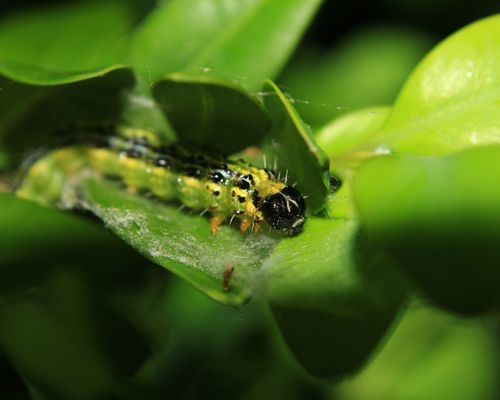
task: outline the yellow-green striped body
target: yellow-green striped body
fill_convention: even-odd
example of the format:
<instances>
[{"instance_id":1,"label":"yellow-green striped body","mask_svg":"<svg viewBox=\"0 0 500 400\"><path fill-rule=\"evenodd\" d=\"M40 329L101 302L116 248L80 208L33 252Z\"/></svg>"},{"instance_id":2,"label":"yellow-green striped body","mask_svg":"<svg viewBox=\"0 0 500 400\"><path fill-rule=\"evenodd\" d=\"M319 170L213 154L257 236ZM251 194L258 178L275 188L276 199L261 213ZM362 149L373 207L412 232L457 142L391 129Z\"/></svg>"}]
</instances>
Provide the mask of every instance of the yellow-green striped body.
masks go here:
<instances>
[{"instance_id":1,"label":"yellow-green striped body","mask_svg":"<svg viewBox=\"0 0 500 400\"><path fill-rule=\"evenodd\" d=\"M149 138L133 136L126 138L110 138L106 147L95 147L84 145L61 148L51 151L32 165L17 191L17 195L51 205L59 204L66 188L76 188L86 174L99 174L105 177L119 178L130 192L147 192L167 201L178 201L190 209L204 213L208 211L212 216L212 230L214 234L219 224L228 219L239 218L241 230L245 231L251 226L259 227L264 221L266 210L268 215L278 212L281 222L289 214L294 214L295 223L282 230L295 232L304 222L305 203L300 195L295 194L296 190L277 179L272 171L251 166L242 161L235 162L221 161L204 156L193 156L181 148L173 146L166 147L152 142ZM293 197L286 192L294 191ZM274 228L281 229L274 224L270 223ZM266 201L274 198L272 204Z\"/></svg>"}]
</instances>

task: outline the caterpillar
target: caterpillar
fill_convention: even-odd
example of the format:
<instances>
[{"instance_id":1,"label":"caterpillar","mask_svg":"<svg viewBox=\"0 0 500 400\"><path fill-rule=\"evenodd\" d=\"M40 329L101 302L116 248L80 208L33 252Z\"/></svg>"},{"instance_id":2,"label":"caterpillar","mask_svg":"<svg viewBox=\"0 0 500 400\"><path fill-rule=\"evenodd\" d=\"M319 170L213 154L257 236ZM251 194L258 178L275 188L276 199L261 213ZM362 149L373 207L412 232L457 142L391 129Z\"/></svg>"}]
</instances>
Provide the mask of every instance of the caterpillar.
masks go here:
<instances>
[{"instance_id":1,"label":"caterpillar","mask_svg":"<svg viewBox=\"0 0 500 400\"><path fill-rule=\"evenodd\" d=\"M226 160L222 161L216 157L193 153L179 145L163 145L156 135L148 131L128 128L122 130L120 136L111 136L92 145L74 145L53 150L33 163L28 170L16 192L18 196L49 204L57 204L61 197L64 182L68 177L88 168L99 172L106 177L121 179L130 192L148 192L165 201L177 200L193 211L211 214L210 229L214 235L222 223L228 220L230 225L235 218L240 220L240 232L245 233L250 229L256 233L264 223L288 236L300 234L305 222L306 203L302 194L285 180L280 180L275 171L265 168L258 168L240 159L236 161Z\"/></svg>"}]
</instances>

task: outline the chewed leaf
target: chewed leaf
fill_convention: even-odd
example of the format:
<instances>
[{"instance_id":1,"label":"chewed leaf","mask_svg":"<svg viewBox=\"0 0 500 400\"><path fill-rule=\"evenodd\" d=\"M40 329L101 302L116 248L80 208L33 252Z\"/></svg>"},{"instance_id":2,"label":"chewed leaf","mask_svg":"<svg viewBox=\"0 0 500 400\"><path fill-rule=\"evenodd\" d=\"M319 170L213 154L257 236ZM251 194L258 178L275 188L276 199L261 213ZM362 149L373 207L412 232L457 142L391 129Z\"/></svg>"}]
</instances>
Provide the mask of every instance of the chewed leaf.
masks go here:
<instances>
[{"instance_id":1,"label":"chewed leaf","mask_svg":"<svg viewBox=\"0 0 500 400\"><path fill-rule=\"evenodd\" d=\"M225 81L208 76L182 73L170 76L158 82L153 89L154 95L161 108L178 134L179 140L193 147L226 155L240 151L249 146L258 144L270 129L270 119L259 103L242 89Z\"/></svg>"},{"instance_id":2,"label":"chewed leaf","mask_svg":"<svg viewBox=\"0 0 500 400\"><path fill-rule=\"evenodd\" d=\"M402 90L383 129L384 140L373 145L384 145L396 152L405 152L429 155L446 154L474 146L500 143L500 114L499 110L500 88L500 16L496 15L476 22L462 29L445 40L429 53L412 74Z\"/></svg>"},{"instance_id":3,"label":"chewed leaf","mask_svg":"<svg viewBox=\"0 0 500 400\"><path fill-rule=\"evenodd\" d=\"M267 139L269 152L276 158L280 170L288 171L289 183L297 182L297 187L308 196L307 202L312 212L316 212L323 208L326 196L329 192L330 183L329 170L329 160L327 156L316 144L308 126L303 122L283 92L271 81L267 81L263 94L266 107L273 121L273 128Z\"/></svg>"},{"instance_id":4,"label":"chewed leaf","mask_svg":"<svg viewBox=\"0 0 500 400\"><path fill-rule=\"evenodd\" d=\"M109 182L88 177L84 184L85 207L99 217L114 232L149 259L182 277L199 289L220 302L237 306L248 300L258 275L260 265L279 241L265 234L244 236L234 227L222 226L215 236L211 234L208 219L199 215L179 210L179 205L168 204L134 195L128 194L122 189ZM231 265L234 270L229 282L227 291L223 288L224 274Z\"/></svg>"}]
</instances>

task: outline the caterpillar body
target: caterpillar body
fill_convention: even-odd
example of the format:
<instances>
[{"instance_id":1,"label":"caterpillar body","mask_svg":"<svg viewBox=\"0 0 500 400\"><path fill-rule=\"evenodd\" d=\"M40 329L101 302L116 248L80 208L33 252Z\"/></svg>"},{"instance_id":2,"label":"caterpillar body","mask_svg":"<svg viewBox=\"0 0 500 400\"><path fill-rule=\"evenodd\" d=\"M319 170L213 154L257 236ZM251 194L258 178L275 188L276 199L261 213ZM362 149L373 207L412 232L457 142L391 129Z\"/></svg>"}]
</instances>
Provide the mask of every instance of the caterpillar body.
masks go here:
<instances>
[{"instance_id":1,"label":"caterpillar body","mask_svg":"<svg viewBox=\"0 0 500 400\"><path fill-rule=\"evenodd\" d=\"M252 166L243 160L233 161L221 161L214 157L191 153L181 146L175 145L162 145L154 134L147 131L129 129L121 136L112 136L101 142L99 146L77 145L56 149L39 159L31 166L16 193L20 196L55 205L61 198L64 181L79 172L89 168L107 177L120 178L130 191L141 191L149 192L166 201L177 200L192 210L211 214L211 231L215 234L220 224L227 220L231 223L235 218L240 220L240 229L244 234L250 227L256 233L264 223L288 236L296 235L303 229L306 207L304 198L298 190L277 177L275 172L269 169Z\"/></svg>"}]
</instances>

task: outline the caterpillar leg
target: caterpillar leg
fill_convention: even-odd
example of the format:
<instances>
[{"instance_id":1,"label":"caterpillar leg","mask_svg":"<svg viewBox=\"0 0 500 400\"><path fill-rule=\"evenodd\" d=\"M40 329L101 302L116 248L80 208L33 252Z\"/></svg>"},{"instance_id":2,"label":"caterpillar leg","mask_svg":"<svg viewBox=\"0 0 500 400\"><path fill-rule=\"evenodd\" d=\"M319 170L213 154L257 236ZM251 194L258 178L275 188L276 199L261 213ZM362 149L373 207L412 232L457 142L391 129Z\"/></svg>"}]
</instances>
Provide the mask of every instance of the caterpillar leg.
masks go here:
<instances>
[{"instance_id":1,"label":"caterpillar leg","mask_svg":"<svg viewBox=\"0 0 500 400\"><path fill-rule=\"evenodd\" d=\"M234 267L233 264L230 263L226 268L223 275L223 289L224 291L228 291L229 289L229 284L234 271Z\"/></svg>"},{"instance_id":2,"label":"caterpillar leg","mask_svg":"<svg viewBox=\"0 0 500 400\"><path fill-rule=\"evenodd\" d=\"M255 221L253 227L253 231L254 235L256 235L260 232L261 228L261 222L259 222Z\"/></svg>"},{"instance_id":3,"label":"caterpillar leg","mask_svg":"<svg viewBox=\"0 0 500 400\"><path fill-rule=\"evenodd\" d=\"M127 186L126 190L128 194L132 195L136 195L140 192L138 188L138 187L129 185L131 186Z\"/></svg>"},{"instance_id":4,"label":"caterpillar leg","mask_svg":"<svg viewBox=\"0 0 500 400\"><path fill-rule=\"evenodd\" d=\"M226 218L220 215L216 215L212 217L210 221L210 229L213 235L217 234L218 228L224 220Z\"/></svg>"},{"instance_id":5,"label":"caterpillar leg","mask_svg":"<svg viewBox=\"0 0 500 400\"><path fill-rule=\"evenodd\" d=\"M240 226L240 230L242 234L246 233L247 231L250 227L252 223L252 219L250 218L242 217L241 219Z\"/></svg>"}]
</instances>

